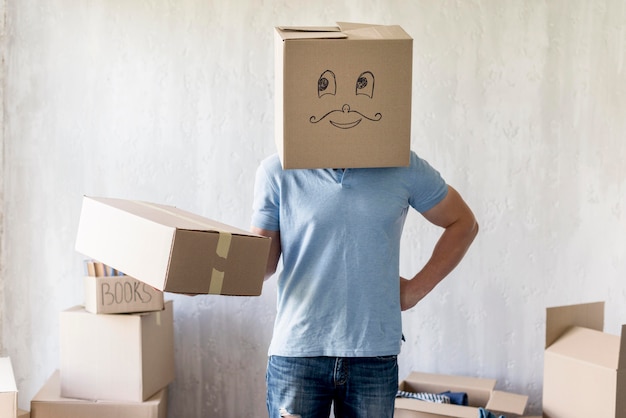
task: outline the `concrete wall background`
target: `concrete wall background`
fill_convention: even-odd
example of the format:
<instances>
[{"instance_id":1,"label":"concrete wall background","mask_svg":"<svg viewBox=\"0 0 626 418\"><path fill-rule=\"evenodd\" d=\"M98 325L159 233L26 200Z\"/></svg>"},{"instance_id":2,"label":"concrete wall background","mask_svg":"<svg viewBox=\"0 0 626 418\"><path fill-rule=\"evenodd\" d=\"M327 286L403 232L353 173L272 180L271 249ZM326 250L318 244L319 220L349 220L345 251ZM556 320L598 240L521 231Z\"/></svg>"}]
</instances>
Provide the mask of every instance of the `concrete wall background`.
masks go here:
<instances>
[{"instance_id":1,"label":"concrete wall background","mask_svg":"<svg viewBox=\"0 0 626 418\"><path fill-rule=\"evenodd\" d=\"M497 378L499 388L530 395L529 413L541 411L544 316L546 306L606 300L606 331L617 334L626 317L626 66L626 3L620 0L440 1L383 0L296 2L283 0L243 1L180 0L175 2L104 0L77 2L67 0L5 1L2 151L0 295L0 355L11 356L18 383L20 408L29 409L29 401L58 365L58 312L82 301L82 257L73 250L82 194L121 197L171 204L242 228L248 228L254 171L260 159L273 152L273 25L330 25L339 20L401 25L414 38L413 149L431 162L465 196L481 222L482 231L463 264L420 305L404 315L405 342L401 356L401 379L413 369ZM170 417L214 416L221 417L264 416L264 367L274 313L275 284L270 280L259 298L167 295L175 302L177 377L170 394ZM401 271L412 275L427 258L438 232L412 213L405 228Z\"/></svg>"}]
</instances>

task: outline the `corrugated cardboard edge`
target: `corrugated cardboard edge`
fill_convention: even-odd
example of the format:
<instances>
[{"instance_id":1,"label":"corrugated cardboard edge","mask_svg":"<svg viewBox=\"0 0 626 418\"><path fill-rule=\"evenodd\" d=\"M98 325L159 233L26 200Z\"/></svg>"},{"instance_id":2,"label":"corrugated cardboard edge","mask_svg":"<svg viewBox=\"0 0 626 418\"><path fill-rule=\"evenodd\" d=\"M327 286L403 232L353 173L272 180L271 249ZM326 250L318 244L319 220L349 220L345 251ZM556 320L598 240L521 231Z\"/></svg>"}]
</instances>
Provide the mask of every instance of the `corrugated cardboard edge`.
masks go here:
<instances>
[{"instance_id":1,"label":"corrugated cardboard edge","mask_svg":"<svg viewBox=\"0 0 626 418\"><path fill-rule=\"evenodd\" d=\"M554 343L569 327L578 326L596 330L603 331L604 325L604 302L589 303L548 308L546 311L546 336L545 349Z\"/></svg>"},{"instance_id":2,"label":"corrugated cardboard edge","mask_svg":"<svg viewBox=\"0 0 626 418\"><path fill-rule=\"evenodd\" d=\"M625 370L626 368L626 324L625 324L623 325L622 326L622 333L619 345L619 360L617 363L617 368L620 370Z\"/></svg>"}]
</instances>

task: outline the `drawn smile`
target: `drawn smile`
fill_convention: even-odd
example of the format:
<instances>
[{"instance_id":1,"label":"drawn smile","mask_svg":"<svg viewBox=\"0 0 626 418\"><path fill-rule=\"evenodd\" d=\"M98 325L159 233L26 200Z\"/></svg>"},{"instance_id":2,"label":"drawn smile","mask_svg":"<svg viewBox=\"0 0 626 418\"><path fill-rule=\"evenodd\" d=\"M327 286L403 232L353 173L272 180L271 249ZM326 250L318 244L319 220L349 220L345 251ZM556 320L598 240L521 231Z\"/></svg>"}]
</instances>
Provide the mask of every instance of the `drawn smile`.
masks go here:
<instances>
[{"instance_id":1,"label":"drawn smile","mask_svg":"<svg viewBox=\"0 0 626 418\"><path fill-rule=\"evenodd\" d=\"M351 110L349 104L344 104L341 109L332 110L321 117L311 116L309 120L312 123L317 123L327 118L332 125L341 129L349 129L358 125L364 118L373 121L380 121L382 117L382 113L376 113L373 117L369 117L355 110Z\"/></svg>"},{"instance_id":2,"label":"drawn smile","mask_svg":"<svg viewBox=\"0 0 626 418\"><path fill-rule=\"evenodd\" d=\"M334 126L341 129L348 129L352 128L356 126L361 122L362 118L359 119L355 121L346 123L341 123L331 120L328 121Z\"/></svg>"}]
</instances>

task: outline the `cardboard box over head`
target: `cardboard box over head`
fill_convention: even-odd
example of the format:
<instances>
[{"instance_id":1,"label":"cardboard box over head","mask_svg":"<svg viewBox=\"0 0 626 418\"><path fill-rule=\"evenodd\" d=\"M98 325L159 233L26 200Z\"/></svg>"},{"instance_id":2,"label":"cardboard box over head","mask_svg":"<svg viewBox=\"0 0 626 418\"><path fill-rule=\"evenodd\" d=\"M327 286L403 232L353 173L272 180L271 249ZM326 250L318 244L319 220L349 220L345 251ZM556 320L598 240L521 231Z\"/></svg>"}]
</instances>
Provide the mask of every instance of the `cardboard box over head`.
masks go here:
<instances>
[{"instance_id":1,"label":"cardboard box over head","mask_svg":"<svg viewBox=\"0 0 626 418\"><path fill-rule=\"evenodd\" d=\"M167 301L162 311L126 314L93 314L78 306L62 311L60 315L60 360L61 396L80 399L143 402L174 380L173 301Z\"/></svg>"},{"instance_id":2,"label":"cardboard box over head","mask_svg":"<svg viewBox=\"0 0 626 418\"><path fill-rule=\"evenodd\" d=\"M143 402L104 401L100 400L85 400L61 397L60 390L60 374L58 369L52 375L31 401L31 411L34 418L107 418L111 417L122 418L165 418L167 414L167 388L160 390L153 396Z\"/></svg>"},{"instance_id":3,"label":"cardboard box over head","mask_svg":"<svg viewBox=\"0 0 626 418\"><path fill-rule=\"evenodd\" d=\"M409 166L410 151L412 72L412 38L399 26L391 26L345 23L338 23L339 27L275 27L275 139L283 168L340 168Z\"/></svg>"},{"instance_id":4,"label":"cardboard box over head","mask_svg":"<svg viewBox=\"0 0 626 418\"><path fill-rule=\"evenodd\" d=\"M0 417L5 417L12 418L16 417L17 411L17 399L18 393L11 361L9 357L2 357L0 360Z\"/></svg>"},{"instance_id":5,"label":"cardboard box over head","mask_svg":"<svg viewBox=\"0 0 626 418\"><path fill-rule=\"evenodd\" d=\"M543 415L548 418L581 418L590 416L608 418L626 418L626 324L621 327L621 337L603 332L604 324L604 302L591 303L548 308L546 319L546 342L544 356Z\"/></svg>"},{"instance_id":6,"label":"cardboard box over head","mask_svg":"<svg viewBox=\"0 0 626 418\"><path fill-rule=\"evenodd\" d=\"M140 201L94 197L84 197L76 241L76 250L81 253L116 269L161 291L192 294L215 294L245 296L259 296L261 292L269 253L270 239L170 206Z\"/></svg>"},{"instance_id":7,"label":"cardboard box over head","mask_svg":"<svg viewBox=\"0 0 626 418\"><path fill-rule=\"evenodd\" d=\"M479 416L479 408L484 408L489 411L508 414L522 415L525 410L528 396L495 390L496 381L491 379L417 372L412 372L407 378L400 383L399 390L416 393L439 394L446 391L463 393L467 394L467 406L452 404L436 403L416 399L399 397L395 401L396 415L405 418L453 417L460 418L475 418Z\"/></svg>"}]
</instances>

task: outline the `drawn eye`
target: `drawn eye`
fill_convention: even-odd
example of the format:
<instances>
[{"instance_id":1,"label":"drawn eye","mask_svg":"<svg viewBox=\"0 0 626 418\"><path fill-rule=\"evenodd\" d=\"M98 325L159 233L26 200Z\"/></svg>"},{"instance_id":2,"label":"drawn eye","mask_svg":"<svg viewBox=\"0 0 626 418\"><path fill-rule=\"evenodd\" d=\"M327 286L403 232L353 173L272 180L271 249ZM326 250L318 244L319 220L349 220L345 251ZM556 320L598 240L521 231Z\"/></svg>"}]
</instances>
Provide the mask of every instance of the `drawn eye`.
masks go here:
<instances>
[{"instance_id":1,"label":"drawn eye","mask_svg":"<svg viewBox=\"0 0 626 418\"><path fill-rule=\"evenodd\" d=\"M356 84L356 88L355 92L358 96L359 94L368 96L369 98L373 98L374 84L374 75L370 71L366 71L360 74L358 78Z\"/></svg>"},{"instance_id":2,"label":"drawn eye","mask_svg":"<svg viewBox=\"0 0 626 418\"><path fill-rule=\"evenodd\" d=\"M322 97L322 96L327 94L336 95L336 80L335 75L331 70L327 70L323 72L318 81L318 97Z\"/></svg>"}]
</instances>

